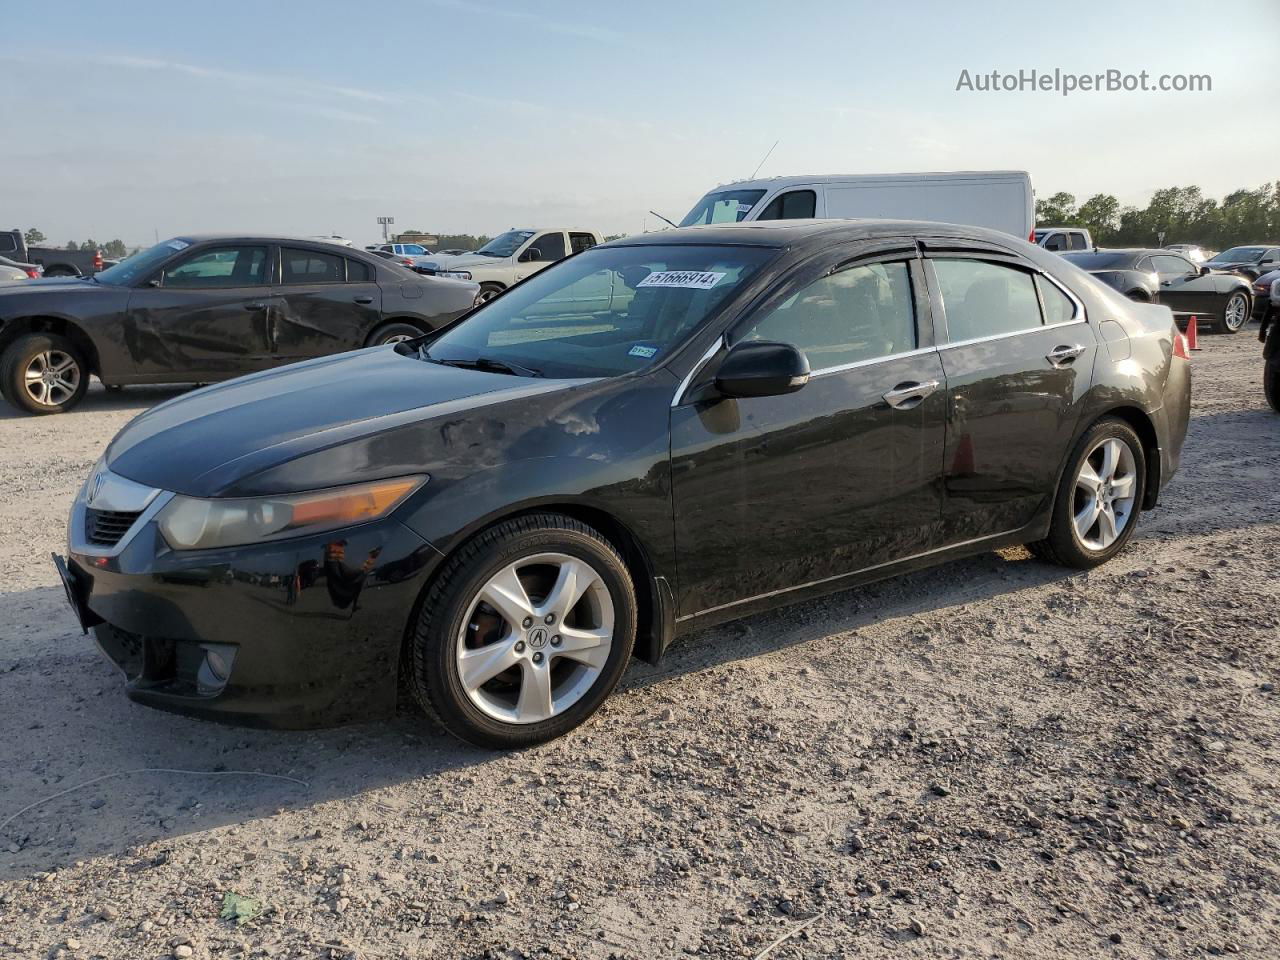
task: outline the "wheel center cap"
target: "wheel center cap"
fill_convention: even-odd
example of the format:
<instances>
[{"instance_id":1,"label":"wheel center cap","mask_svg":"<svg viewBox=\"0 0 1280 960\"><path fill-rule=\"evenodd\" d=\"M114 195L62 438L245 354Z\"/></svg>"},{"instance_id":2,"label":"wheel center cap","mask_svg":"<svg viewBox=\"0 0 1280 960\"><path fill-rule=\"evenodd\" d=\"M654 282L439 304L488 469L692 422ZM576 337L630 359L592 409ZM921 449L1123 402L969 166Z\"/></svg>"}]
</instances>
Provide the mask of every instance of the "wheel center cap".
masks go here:
<instances>
[{"instance_id":1,"label":"wheel center cap","mask_svg":"<svg viewBox=\"0 0 1280 960\"><path fill-rule=\"evenodd\" d=\"M534 628L527 633L527 642L530 648L537 650L541 650L547 645L549 638L548 630L540 626Z\"/></svg>"}]
</instances>

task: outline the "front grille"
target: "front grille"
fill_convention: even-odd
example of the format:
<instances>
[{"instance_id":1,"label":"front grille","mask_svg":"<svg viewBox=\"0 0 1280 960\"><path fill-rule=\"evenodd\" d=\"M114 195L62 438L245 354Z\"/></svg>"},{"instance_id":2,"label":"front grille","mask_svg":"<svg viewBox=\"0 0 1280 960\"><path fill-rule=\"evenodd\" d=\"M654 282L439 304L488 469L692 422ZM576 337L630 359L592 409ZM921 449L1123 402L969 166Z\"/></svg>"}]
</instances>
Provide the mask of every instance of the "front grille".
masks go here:
<instances>
[{"instance_id":1,"label":"front grille","mask_svg":"<svg viewBox=\"0 0 1280 960\"><path fill-rule=\"evenodd\" d=\"M93 545L107 547L116 545L134 524L141 512L114 511L98 510L87 508L85 519L85 535L87 542Z\"/></svg>"}]
</instances>

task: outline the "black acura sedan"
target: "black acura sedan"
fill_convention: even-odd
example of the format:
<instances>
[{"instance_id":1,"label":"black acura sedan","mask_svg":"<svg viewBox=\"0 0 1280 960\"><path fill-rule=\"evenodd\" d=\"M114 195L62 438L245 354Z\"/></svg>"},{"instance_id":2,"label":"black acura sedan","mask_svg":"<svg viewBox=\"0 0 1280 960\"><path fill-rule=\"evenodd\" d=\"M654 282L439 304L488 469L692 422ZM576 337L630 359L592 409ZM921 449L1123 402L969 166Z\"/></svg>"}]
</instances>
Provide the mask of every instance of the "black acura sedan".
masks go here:
<instances>
[{"instance_id":1,"label":"black acura sedan","mask_svg":"<svg viewBox=\"0 0 1280 960\"><path fill-rule=\"evenodd\" d=\"M89 278L56 278L0 287L0 394L13 406L34 414L65 412L81 401L93 374L111 388L131 384L212 382L304 359L412 338L447 324L472 307L479 285L459 281L421 277L369 254L315 239L236 235L183 236L159 244Z\"/></svg>"},{"instance_id":2,"label":"black acura sedan","mask_svg":"<svg viewBox=\"0 0 1280 960\"><path fill-rule=\"evenodd\" d=\"M721 621L983 550L1026 543L1045 560L1088 569L1120 552L1176 470L1187 427L1190 386L1186 345L1167 308L1124 300L1056 255L995 231L918 222L813 220L696 227L623 239L580 253L536 274L443 331L391 346L314 360L194 391L145 412L116 435L74 502L67 559L56 557L74 609L124 675L134 701L198 716L295 727L385 715L394 705L399 681L455 735L481 745L508 747L548 740L585 721L611 692L632 655L655 662L675 636Z\"/></svg>"},{"instance_id":3,"label":"black acura sedan","mask_svg":"<svg viewBox=\"0 0 1280 960\"><path fill-rule=\"evenodd\" d=\"M1249 282L1234 274L1214 272L1208 265L1197 265L1186 257L1173 251L1158 249L1101 249L1093 251L1063 254L1068 260L1127 297L1140 302L1159 303L1168 306L1179 320L1185 321L1193 315L1204 321L1214 333L1237 334L1249 321L1251 310L1251 288Z\"/></svg>"}]
</instances>

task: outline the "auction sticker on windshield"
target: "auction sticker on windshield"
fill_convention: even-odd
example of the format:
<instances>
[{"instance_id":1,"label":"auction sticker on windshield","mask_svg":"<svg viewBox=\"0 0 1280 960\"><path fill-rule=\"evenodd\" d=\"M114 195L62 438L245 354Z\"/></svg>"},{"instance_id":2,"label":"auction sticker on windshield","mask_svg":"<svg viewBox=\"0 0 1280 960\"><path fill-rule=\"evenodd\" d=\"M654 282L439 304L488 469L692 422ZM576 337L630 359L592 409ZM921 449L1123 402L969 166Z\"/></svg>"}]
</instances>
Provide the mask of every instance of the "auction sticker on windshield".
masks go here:
<instances>
[{"instance_id":1,"label":"auction sticker on windshield","mask_svg":"<svg viewBox=\"0 0 1280 960\"><path fill-rule=\"evenodd\" d=\"M666 287L696 289L706 290L711 288L727 274L721 272L673 271L651 272L637 287Z\"/></svg>"}]
</instances>

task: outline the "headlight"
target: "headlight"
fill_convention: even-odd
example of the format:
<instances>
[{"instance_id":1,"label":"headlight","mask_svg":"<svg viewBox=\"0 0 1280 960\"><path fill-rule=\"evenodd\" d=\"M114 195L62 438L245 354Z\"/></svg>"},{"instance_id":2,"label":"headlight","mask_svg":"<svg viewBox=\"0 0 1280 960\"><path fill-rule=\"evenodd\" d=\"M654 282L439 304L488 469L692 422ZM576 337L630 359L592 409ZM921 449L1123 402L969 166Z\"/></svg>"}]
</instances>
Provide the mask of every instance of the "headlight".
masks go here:
<instances>
[{"instance_id":1,"label":"headlight","mask_svg":"<svg viewBox=\"0 0 1280 960\"><path fill-rule=\"evenodd\" d=\"M175 550L202 549L246 544L298 536L373 520L390 512L427 481L426 476L412 476L310 492L270 497L235 499L204 499L176 496L158 513L158 523L165 540Z\"/></svg>"},{"instance_id":2,"label":"headlight","mask_svg":"<svg viewBox=\"0 0 1280 960\"><path fill-rule=\"evenodd\" d=\"M446 278L465 280L472 280L472 274L468 271L437 271L436 276Z\"/></svg>"}]
</instances>

